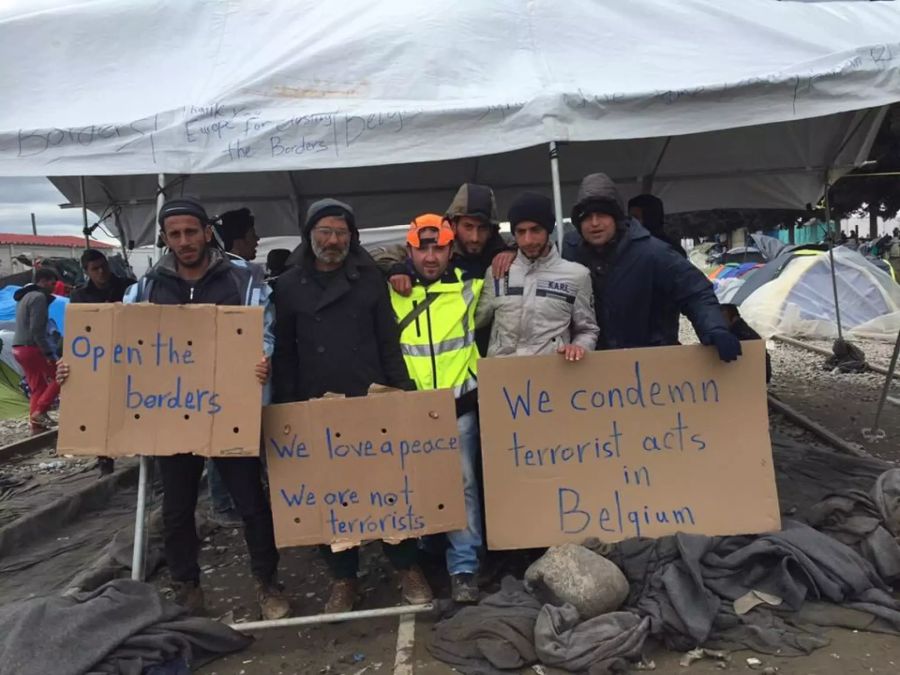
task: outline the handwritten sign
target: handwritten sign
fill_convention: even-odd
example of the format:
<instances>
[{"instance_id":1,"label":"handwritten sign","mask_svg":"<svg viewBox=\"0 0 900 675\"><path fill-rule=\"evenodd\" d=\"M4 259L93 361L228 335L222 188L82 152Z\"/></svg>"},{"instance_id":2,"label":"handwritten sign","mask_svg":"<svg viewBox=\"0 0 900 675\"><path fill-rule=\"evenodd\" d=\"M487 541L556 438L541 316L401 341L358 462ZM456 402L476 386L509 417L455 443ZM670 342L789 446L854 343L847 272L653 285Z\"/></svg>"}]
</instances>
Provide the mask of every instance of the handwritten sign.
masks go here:
<instances>
[{"instance_id":1,"label":"handwritten sign","mask_svg":"<svg viewBox=\"0 0 900 675\"><path fill-rule=\"evenodd\" d=\"M70 304L67 308L64 359L72 371L62 391L58 448L60 453L117 456L136 454L155 455L190 453L212 456L256 456L260 451L261 389L253 369L263 355L262 308L203 305L167 306L141 303L136 305L108 304Z\"/></svg>"},{"instance_id":2,"label":"handwritten sign","mask_svg":"<svg viewBox=\"0 0 900 675\"><path fill-rule=\"evenodd\" d=\"M594 538L611 542L633 537L656 537L681 531L715 535L763 532L781 527L767 418L763 342L743 342L744 355L735 363L722 364L713 348L686 346L590 353L582 363L568 363L556 356L486 359L479 362L479 388L488 542L491 549L530 548Z\"/></svg>"},{"instance_id":3,"label":"handwritten sign","mask_svg":"<svg viewBox=\"0 0 900 675\"><path fill-rule=\"evenodd\" d=\"M466 523L458 433L452 391L436 391L380 393L358 398L326 398L306 402L268 406L263 412L263 434L267 457L276 542L281 547L327 543L339 546L355 545L364 540L385 539L391 541L465 528Z\"/></svg>"}]
</instances>

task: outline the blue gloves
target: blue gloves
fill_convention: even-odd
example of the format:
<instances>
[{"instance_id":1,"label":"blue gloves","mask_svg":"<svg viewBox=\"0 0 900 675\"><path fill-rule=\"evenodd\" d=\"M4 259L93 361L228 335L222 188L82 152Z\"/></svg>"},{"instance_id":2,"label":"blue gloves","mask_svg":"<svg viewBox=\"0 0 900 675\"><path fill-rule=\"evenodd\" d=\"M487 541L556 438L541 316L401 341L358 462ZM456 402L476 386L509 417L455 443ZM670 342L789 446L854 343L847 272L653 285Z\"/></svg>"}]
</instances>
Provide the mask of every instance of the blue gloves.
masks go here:
<instances>
[{"instance_id":1,"label":"blue gloves","mask_svg":"<svg viewBox=\"0 0 900 675\"><path fill-rule=\"evenodd\" d=\"M725 362L735 361L742 353L740 340L730 332L723 330L715 330L701 337L701 343L704 345L714 345L718 352L720 359Z\"/></svg>"}]
</instances>

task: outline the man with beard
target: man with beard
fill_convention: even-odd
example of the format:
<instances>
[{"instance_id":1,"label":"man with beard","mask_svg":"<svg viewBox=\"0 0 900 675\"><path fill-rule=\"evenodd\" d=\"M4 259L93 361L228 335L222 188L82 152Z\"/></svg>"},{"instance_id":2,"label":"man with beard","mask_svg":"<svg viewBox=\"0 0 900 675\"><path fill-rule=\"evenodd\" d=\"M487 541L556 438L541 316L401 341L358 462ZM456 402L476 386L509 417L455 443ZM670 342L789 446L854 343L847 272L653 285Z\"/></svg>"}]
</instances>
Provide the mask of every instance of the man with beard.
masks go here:
<instances>
[{"instance_id":1,"label":"man with beard","mask_svg":"<svg viewBox=\"0 0 900 675\"><path fill-rule=\"evenodd\" d=\"M500 234L496 200L491 187L465 182L458 190L444 216L450 224L454 235L452 254L452 264L463 272L463 281L471 279L483 280L488 268L492 268L495 277L503 277L516 255ZM389 269L389 280L394 291L405 297L410 295L415 275L406 259L406 249L399 250L399 257L404 260ZM490 332L489 324L476 331L476 342L482 355L486 355Z\"/></svg>"},{"instance_id":2,"label":"man with beard","mask_svg":"<svg viewBox=\"0 0 900 675\"><path fill-rule=\"evenodd\" d=\"M571 212L571 219L580 232L584 243L573 252L574 260L589 269L594 290L597 323L601 331L597 349L615 349L660 346L678 344L678 316L683 313L691 322L702 344L715 346L721 359L726 362L736 360L741 353L740 341L728 331L711 285L703 273L666 243L652 236L641 223L625 214L621 198L615 184L606 174L596 173L584 177L579 189L577 201Z\"/></svg>"},{"instance_id":3,"label":"man with beard","mask_svg":"<svg viewBox=\"0 0 900 675\"><path fill-rule=\"evenodd\" d=\"M546 196L525 192L513 202L507 215L519 250L507 274L497 278L488 270L476 315L477 326L493 320L487 356L515 356L560 353L569 361L579 361L586 352L594 349L599 331L595 321L591 283L587 270L577 264L563 260L550 239L556 225L553 204Z\"/></svg>"},{"instance_id":4,"label":"man with beard","mask_svg":"<svg viewBox=\"0 0 900 675\"><path fill-rule=\"evenodd\" d=\"M159 221L162 239L169 250L151 270L127 291L124 302L147 302L166 305L199 304L230 305L267 305L267 300L256 276L244 266L231 261L220 249L212 244L213 232L205 208L193 198L180 198L167 201L159 211ZM198 561L199 543L195 521L198 491L205 460L202 456L184 453L157 457L163 485L163 533L166 561L170 571L177 602L196 615L205 613ZM265 620L281 619L290 612L289 602L277 585L278 552L275 544L271 510L261 479L262 463L257 457L217 458L213 459L241 517L261 614ZM262 387L266 381L270 370L267 357L263 357L256 367L256 375ZM56 379L64 383L69 368L61 363ZM261 343L259 352L264 355L266 347Z\"/></svg>"},{"instance_id":5,"label":"man with beard","mask_svg":"<svg viewBox=\"0 0 900 675\"><path fill-rule=\"evenodd\" d=\"M322 199L309 206L301 245L291 256L288 270L279 277L275 285L275 345L273 361L275 403L311 400L330 392L350 396L365 396L373 383L414 391L400 348L399 332L386 285L375 263L361 248L353 211L349 205L334 199ZM321 549L335 580L324 612L333 613L351 611L357 599L358 547L334 553L327 545ZM411 604L421 604L432 600L432 592L417 563L417 546L413 538L394 545L383 543L383 550L398 571L403 599Z\"/></svg>"}]
</instances>

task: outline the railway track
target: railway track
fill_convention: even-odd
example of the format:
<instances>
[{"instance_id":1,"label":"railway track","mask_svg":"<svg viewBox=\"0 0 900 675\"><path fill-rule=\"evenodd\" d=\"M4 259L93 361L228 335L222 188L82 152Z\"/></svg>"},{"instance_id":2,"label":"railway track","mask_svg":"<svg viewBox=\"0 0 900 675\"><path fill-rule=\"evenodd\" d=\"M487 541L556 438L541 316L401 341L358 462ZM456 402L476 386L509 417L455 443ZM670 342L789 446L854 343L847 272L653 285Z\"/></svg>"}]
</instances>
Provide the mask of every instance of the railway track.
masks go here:
<instances>
[{"instance_id":1,"label":"railway track","mask_svg":"<svg viewBox=\"0 0 900 675\"><path fill-rule=\"evenodd\" d=\"M31 455L46 449L55 447L58 436L58 430L54 429L49 431L26 438L4 446L0 447L0 463L6 462L17 457L21 457Z\"/></svg>"}]
</instances>

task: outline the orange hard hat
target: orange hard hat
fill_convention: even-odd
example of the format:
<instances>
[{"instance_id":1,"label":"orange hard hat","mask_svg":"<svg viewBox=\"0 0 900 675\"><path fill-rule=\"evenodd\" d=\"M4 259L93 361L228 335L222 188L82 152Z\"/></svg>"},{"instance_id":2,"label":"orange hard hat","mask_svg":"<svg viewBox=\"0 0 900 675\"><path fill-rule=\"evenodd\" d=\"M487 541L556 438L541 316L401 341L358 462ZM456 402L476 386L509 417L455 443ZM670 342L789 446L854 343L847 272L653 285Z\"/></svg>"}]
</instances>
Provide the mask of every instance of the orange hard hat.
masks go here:
<instances>
[{"instance_id":1,"label":"orange hard hat","mask_svg":"<svg viewBox=\"0 0 900 675\"><path fill-rule=\"evenodd\" d=\"M454 233L448 221L442 216L433 213L421 214L412 220L406 239L408 244L415 248L421 248L420 231L427 229L433 229L437 230L437 246L446 246L452 243L454 239Z\"/></svg>"}]
</instances>

